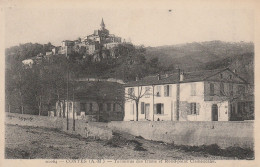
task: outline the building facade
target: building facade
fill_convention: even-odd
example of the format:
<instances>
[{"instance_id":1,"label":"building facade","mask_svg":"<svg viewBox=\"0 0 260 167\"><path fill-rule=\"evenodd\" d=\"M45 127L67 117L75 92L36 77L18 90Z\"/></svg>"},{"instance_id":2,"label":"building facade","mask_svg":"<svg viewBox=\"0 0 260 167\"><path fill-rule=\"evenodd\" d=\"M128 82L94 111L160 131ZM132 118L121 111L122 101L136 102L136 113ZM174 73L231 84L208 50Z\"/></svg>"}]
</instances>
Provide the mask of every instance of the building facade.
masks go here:
<instances>
[{"instance_id":1,"label":"building facade","mask_svg":"<svg viewBox=\"0 0 260 167\"><path fill-rule=\"evenodd\" d=\"M243 120L243 114L245 114L249 111L253 110L253 100L249 96L249 84L235 73L228 69L218 70L198 72L184 73L179 75L175 74L163 76L148 77L141 80L126 84L125 89L125 93L129 96L125 103L125 115L124 120L127 121L145 120L152 121L222 121ZM136 101L132 99L140 99L137 106ZM137 112L136 105L138 108L138 118L136 110Z\"/></svg>"},{"instance_id":2,"label":"building facade","mask_svg":"<svg viewBox=\"0 0 260 167\"><path fill-rule=\"evenodd\" d=\"M84 120L95 122L100 121L100 122L117 121L122 121L123 119L123 111L122 104L120 104L116 101L105 99L104 101L100 102L90 98L91 99L86 99L68 100L70 101L65 100L61 100L56 102L56 112L55 116L59 117L63 117L66 118L68 113L70 119L73 119L73 113L75 119L79 119Z\"/></svg>"},{"instance_id":3,"label":"building facade","mask_svg":"<svg viewBox=\"0 0 260 167\"><path fill-rule=\"evenodd\" d=\"M122 84L116 82L98 81L89 79L87 80L80 80L80 79L74 82L74 92L68 96L70 97L67 101L67 98L62 98L56 102L56 111L54 115L58 117L67 117L67 111L69 116L72 120L74 114L74 119L81 119L89 121L122 121L124 116L124 103L123 98L122 91L118 91L122 89Z\"/></svg>"}]
</instances>

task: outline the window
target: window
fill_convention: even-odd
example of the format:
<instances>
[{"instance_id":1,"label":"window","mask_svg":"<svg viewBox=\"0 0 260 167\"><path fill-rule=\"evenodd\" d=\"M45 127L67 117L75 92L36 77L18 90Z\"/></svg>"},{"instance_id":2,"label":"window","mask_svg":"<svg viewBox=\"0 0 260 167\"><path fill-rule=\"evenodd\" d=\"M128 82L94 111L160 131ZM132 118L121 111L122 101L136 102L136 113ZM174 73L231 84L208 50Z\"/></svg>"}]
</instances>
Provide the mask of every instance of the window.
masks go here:
<instances>
[{"instance_id":1,"label":"window","mask_svg":"<svg viewBox=\"0 0 260 167\"><path fill-rule=\"evenodd\" d=\"M145 103L143 102L141 102L141 114L144 114L145 107Z\"/></svg>"},{"instance_id":2,"label":"window","mask_svg":"<svg viewBox=\"0 0 260 167\"><path fill-rule=\"evenodd\" d=\"M243 85L238 85L237 90L237 94L241 95L245 93L245 86Z\"/></svg>"},{"instance_id":3,"label":"window","mask_svg":"<svg viewBox=\"0 0 260 167\"><path fill-rule=\"evenodd\" d=\"M116 103L113 103L113 111L116 111Z\"/></svg>"},{"instance_id":4,"label":"window","mask_svg":"<svg viewBox=\"0 0 260 167\"><path fill-rule=\"evenodd\" d=\"M107 111L111 111L111 103L107 103Z\"/></svg>"},{"instance_id":5,"label":"window","mask_svg":"<svg viewBox=\"0 0 260 167\"><path fill-rule=\"evenodd\" d=\"M242 116L246 111L246 107L245 109L246 105L245 107L245 102L238 102L237 105L237 112L238 116Z\"/></svg>"},{"instance_id":6,"label":"window","mask_svg":"<svg viewBox=\"0 0 260 167\"><path fill-rule=\"evenodd\" d=\"M232 75L229 75L229 79L232 79Z\"/></svg>"},{"instance_id":7,"label":"window","mask_svg":"<svg viewBox=\"0 0 260 167\"><path fill-rule=\"evenodd\" d=\"M214 84L212 83L210 83L210 96L214 96Z\"/></svg>"},{"instance_id":8,"label":"window","mask_svg":"<svg viewBox=\"0 0 260 167\"><path fill-rule=\"evenodd\" d=\"M72 110L72 103L70 101L69 106L69 112L73 111Z\"/></svg>"},{"instance_id":9,"label":"window","mask_svg":"<svg viewBox=\"0 0 260 167\"><path fill-rule=\"evenodd\" d=\"M196 114L197 114L196 103L190 103L190 111L189 115Z\"/></svg>"},{"instance_id":10,"label":"window","mask_svg":"<svg viewBox=\"0 0 260 167\"><path fill-rule=\"evenodd\" d=\"M222 95L223 97L224 93L224 83L221 82L220 85L220 95Z\"/></svg>"},{"instance_id":11,"label":"window","mask_svg":"<svg viewBox=\"0 0 260 167\"><path fill-rule=\"evenodd\" d=\"M191 83L191 96L196 96L196 83Z\"/></svg>"},{"instance_id":12,"label":"window","mask_svg":"<svg viewBox=\"0 0 260 167\"><path fill-rule=\"evenodd\" d=\"M85 112L86 110L86 103L80 103L80 110L81 112Z\"/></svg>"},{"instance_id":13,"label":"window","mask_svg":"<svg viewBox=\"0 0 260 167\"><path fill-rule=\"evenodd\" d=\"M131 96L129 97L134 96L134 88L128 88L128 95Z\"/></svg>"},{"instance_id":14,"label":"window","mask_svg":"<svg viewBox=\"0 0 260 167\"><path fill-rule=\"evenodd\" d=\"M220 74L220 78L223 79L223 74Z\"/></svg>"},{"instance_id":15,"label":"window","mask_svg":"<svg viewBox=\"0 0 260 167\"><path fill-rule=\"evenodd\" d=\"M92 112L93 108L93 106L91 102L89 105L89 111Z\"/></svg>"},{"instance_id":16,"label":"window","mask_svg":"<svg viewBox=\"0 0 260 167\"><path fill-rule=\"evenodd\" d=\"M148 98L150 97L150 87L145 87L145 97Z\"/></svg>"},{"instance_id":17,"label":"window","mask_svg":"<svg viewBox=\"0 0 260 167\"><path fill-rule=\"evenodd\" d=\"M99 111L103 111L103 103L100 103L99 106Z\"/></svg>"},{"instance_id":18,"label":"window","mask_svg":"<svg viewBox=\"0 0 260 167\"><path fill-rule=\"evenodd\" d=\"M164 104L162 103L157 103L159 104L154 104L154 113L157 114L164 114Z\"/></svg>"},{"instance_id":19,"label":"window","mask_svg":"<svg viewBox=\"0 0 260 167\"><path fill-rule=\"evenodd\" d=\"M85 112L86 114L86 103L80 103L80 109L81 110L77 111L77 115L80 115L81 112Z\"/></svg>"},{"instance_id":20,"label":"window","mask_svg":"<svg viewBox=\"0 0 260 167\"><path fill-rule=\"evenodd\" d=\"M171 90L172 86L170 85L165 85L164 88L164 96L167 97L171 96L171 92L172 88Z\"/></svg>"},{"instance_id":21,"label":"window","mask_svg":"<svg viewBox=\"0 0 260 167\"><path fill-rule=\"evenodd\" d=\"M160 97L161 95L161 86L156 86L156 96Z\"/></svg>"}]
</instances>

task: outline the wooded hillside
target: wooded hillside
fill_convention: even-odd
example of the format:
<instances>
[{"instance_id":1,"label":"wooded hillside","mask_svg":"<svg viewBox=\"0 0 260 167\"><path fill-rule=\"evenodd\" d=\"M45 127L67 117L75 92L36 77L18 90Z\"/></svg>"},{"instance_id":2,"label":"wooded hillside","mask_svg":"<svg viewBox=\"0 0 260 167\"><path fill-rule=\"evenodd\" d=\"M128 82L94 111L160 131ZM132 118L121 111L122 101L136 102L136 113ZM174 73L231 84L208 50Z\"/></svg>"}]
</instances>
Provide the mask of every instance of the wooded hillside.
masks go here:
<instances>
[{"instance_id":1,"label":"wooded hillside","mask_svg":"<svg viewBox=\"0 0 260 167\"><path fill-rule=\"evenodd\" d=\"M47 111L52 110L55 106L55 102L66 95L67 75L69 71L70 80L69 83L71 85L74 78L86 77L101 78L112 78L121 79L126 82L135 80L136 77L141 78L148 75L153 75L159 73L172 72L176 72L176 68L178 67L186 71L223 68L228 67L236 72L241 76L251 83L254 83L254 47L253 43L247 43L243 42L237 43L230 43L218 41L209 41L211 42L193 43L180 45L153 47L134 46L133 44L121 44L115 48L115 58L108 58L98 62L89 61L78 55L72 55L67 58L63 55L53 55L51 60L43 59L39 64L34 64L32 68L25 69L21 61L35 56L40 53L44 54L52 49L53 45L50 43L44 45L28 43L6 49L6 85L5 89L6 103L6 110L8 111L32 114L40 114L46 115Z\"/></svg>"}]
</instances>

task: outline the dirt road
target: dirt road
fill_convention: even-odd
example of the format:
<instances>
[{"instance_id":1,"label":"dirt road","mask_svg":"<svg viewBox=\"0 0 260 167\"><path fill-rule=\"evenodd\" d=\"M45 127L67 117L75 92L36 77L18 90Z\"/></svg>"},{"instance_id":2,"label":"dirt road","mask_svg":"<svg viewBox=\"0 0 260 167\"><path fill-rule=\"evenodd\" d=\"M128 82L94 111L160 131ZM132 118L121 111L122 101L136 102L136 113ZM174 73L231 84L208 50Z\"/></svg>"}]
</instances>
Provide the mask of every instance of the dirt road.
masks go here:
<instances>
[{"instance_id":1,"label":"dirt road","mask_svg":"<svg viewBox=\"0 0 260 167\"><path fill-rule=\"evenodd\" d=\"M13 125L6 125L5 136L6 158L9 159L77 159L97 159L101 158L108 159L201 159L228 159L227 157L217 156L213 156L209 154L201 152L196 152L184 150L172 147L163 143L146 140L139 137L132 136L128 134L122 134L115 133L113 139L107 141L81 138L80 136L70 135L54 129Z\"/></svg>"}]
</instances>

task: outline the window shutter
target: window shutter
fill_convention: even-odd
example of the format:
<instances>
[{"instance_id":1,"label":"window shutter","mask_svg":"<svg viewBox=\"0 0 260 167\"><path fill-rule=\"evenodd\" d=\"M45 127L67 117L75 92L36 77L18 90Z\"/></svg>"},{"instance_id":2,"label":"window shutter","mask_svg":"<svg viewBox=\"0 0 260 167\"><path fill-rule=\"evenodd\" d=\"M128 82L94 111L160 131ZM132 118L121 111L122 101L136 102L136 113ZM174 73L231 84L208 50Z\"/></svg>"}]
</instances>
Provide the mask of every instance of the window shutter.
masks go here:
<instances>
[{"instance_id":1,"label":"window shutter","mask_svg":"<svg viewBox=\"0 0 260 167\"><path fill-rule=\"evenodd\" d=\"M200 105L199 103L196 103L196 111L197 115L199 115Z\"/></svg>"},{"instance_id":2,"label":"window shutter","mask_svg":"<svg viewBox=\"0 0 260 167\"><path fill-rule=\"evenodd\" d=\"M167 85L165 85L164 88L164 95L166 98L167 94Z\"/></svg>"},{"instance_id":3,"label":"window shutter","mask_svg":"<svg viewBox=\"0 0 260 167\"><path fill-rule=\"evenodd\" d=\"M154 114L158 114L156 112L157 108L156 110L156 105L155 103L153 107L154 111Z\"/></svg>"},{"instance_id":4,"label":"window shutter","mask_svg":"<svg viewBox=\"0 0 260 167\"><path fill-rule=\"evenodd\" d=\"M193 114L197 114L197 107L196 103L193 103Z\"/></svg>"},{"instance_id":5,"label":"window shutter","mask_svg":"<svg viewBox=\"0 0 260 167\"><path fill-rule=\"evenodd\" d=\"M132 115L136 114L135 113L135 104L133 102L132 107Z\"/></svg>"},{"instance_id":6,"label":"window shutter","mask_svg":"<svg viewBox=\"0 0 260 167\"><path fill-rule=\"evenodd\" d=\"M141 102L141 114L144 114L144 102Z\"/></svg>"},{"instance_id":7,"label":"window shutter","mask_svg":"<svg viewBox=\"0 0 260 167\"><path fill-rule=\"evenodd\" d=\"M162 102L161 107L161 114L164 114L164 104Z\"/></svg>"},{"instance_id":8,"label":"window shutter","mask_svg":"<svg viewBox=\"0 0 260 167\"><path fill-rule=\"evenodd\" d=\"M229 83L229 91L231 96L233 96L233 84L231 83Z\"/></svg>"},{"instance_id":9,"label":"window shutter","mask_svg":"<svg viewBox=\"0 0 260 167\"><path fill-rule=\"evenodd\" d=\"M189 111L188 115L189 114L190 116L193 112L193 106L191 102L189 108L190 106Z\"/></svg>"},{"instance_id":10,"label":"window shutter","mask_svg":"<svg viewBox=\"0 0 260 167\"><path fill-rule=\"evenodd\" d=\"M222 81L220 84L220 95L224 95L224 83Z\"/></svg>"},{"instance_id":11,"label":"window shutter","mask_svg":"<svg viewBox=\"0 0 260 167\"><path fill-rule=\"evenodd\" d=\"M214 83L210 83L210 96L214 96Z\"/></svg>"},{"instance_id":12,"label":"window shutter","mask_svg":"<svg viewBox=\"0 0 260 167\"><path fill-rule=\"evenodd\" d=\"M169 85L169 95L171 98L172 94L172 85Z\"/></svg>"}]
</instances>

